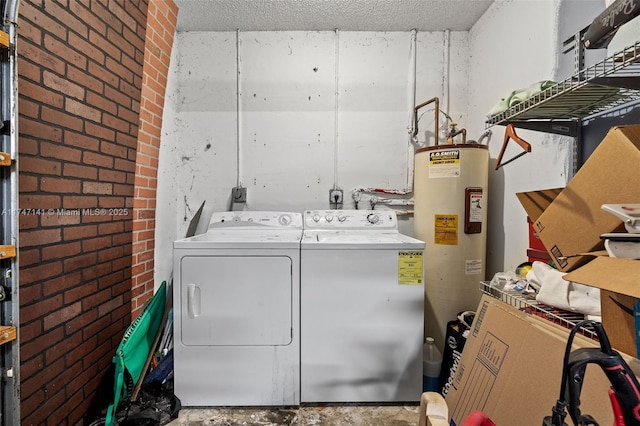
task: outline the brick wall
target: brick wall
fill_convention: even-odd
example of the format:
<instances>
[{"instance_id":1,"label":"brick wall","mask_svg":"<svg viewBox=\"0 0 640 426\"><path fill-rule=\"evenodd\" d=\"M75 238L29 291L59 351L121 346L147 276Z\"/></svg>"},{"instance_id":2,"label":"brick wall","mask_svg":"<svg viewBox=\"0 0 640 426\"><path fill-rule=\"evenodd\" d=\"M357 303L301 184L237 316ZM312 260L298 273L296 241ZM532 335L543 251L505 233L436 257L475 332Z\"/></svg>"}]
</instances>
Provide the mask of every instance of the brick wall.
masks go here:
<instances>
[{"instance_id":1,"label":"brick wall","mask_svg":"<svg viewBox=\"0 0 640 426\"><path fill-rule=\"evenodd\" d=\"M140 129L138 135L138 152L137 156L134 200L132 302L132 308L134 317L138 314L153 292L154 282L155 214L158 162L165 92L178 10L174 2L169 0L160 2L150 2L148 10L141 106L140 107ZM159 282L170 277L158 277Z\"/></svg>"},{"instance_id":2,"label":"brick wall","mask_svg":"<svg viewBox=\"0 0 640 426\"><path fill-rule=\"evenodd\" d=\"M24 213L19 217L20 316L22 424L79 424L91 419L90 409L124 331L131 321L131 281L134 184L146 30L147 0L21 0L18 29L20 206Z\"/></svg>"}]
</instances>

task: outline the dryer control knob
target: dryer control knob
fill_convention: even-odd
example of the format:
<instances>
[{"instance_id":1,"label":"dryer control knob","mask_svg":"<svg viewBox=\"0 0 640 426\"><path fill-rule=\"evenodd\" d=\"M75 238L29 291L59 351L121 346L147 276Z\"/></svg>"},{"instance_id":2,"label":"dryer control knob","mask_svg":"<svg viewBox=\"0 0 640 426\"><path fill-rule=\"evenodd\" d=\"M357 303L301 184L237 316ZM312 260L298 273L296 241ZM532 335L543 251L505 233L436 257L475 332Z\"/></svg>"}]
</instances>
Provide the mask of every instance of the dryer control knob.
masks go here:
<instances>
[{"instance_id":1,"label":"dryer control knob","mask_svg":"<svg viewBox=\"0 0 640 426\"><path fill-rule=\"evenodd\" d=\"M326 214L325 219L327 222L331 222L333 220L333 216L329 215L327 215Z\"/></svg>"},{"instance_id":2,"label":"dryer control knob","mask_svg":"<svg viewBox=\"0 0 640 426\"><path fill-rule=\"evenodd\" d=\"M379 221L379 217L377 214L371 213L367 215L367 219L371 224L375 224Z\"/></svg>"},{"instance_id":3,"label":"dryer control knob","mask_svg":"<svg viewBox=\"0 0 640 426\"><path fill-rule=\"evenodd\" d=\"M281 215L278 220L281 225L286 226L290 224L291 224L292 220L291 216L287 214L283 214L285 215Z\"/></svg>"},{"instance_id":4,"label":"dryer control knob","mask_svg":"<svg viewBox=\"0 0 640 426\"><path fill-rule=\"evenodd\" d=\"M319 222L321 217L319 216L321 215L315 214L314 214L312 218L315 223Z\"/></svg>"},{"instance_id":5,"label":"dryer control knob","mask_svg":"<svg viewBox=\"0 0 640 426\"><path fill-rule=\"evenodd\" d=\"M343 222L348 218L344 215L339 215L338 218L337 218L339 222Z\"/></svg>"}]
</instances>

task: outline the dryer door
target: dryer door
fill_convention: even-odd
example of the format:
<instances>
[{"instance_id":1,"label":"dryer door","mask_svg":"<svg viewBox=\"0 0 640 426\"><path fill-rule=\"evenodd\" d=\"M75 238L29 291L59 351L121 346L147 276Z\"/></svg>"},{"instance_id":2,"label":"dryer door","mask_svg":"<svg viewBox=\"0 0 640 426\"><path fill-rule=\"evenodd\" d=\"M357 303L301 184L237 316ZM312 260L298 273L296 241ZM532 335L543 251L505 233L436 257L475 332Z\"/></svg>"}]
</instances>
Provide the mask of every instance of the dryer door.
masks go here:
<instances>
[{"instance_id":1,"label":"dryer door","mask_svg":"<svg viewBox=\"0 0 640 426\"><path fill-rule=\"evenodd\" d=\"M180 262L181 286L180 293L181 329L182 343L187 346L262 346L289 345L292 340L292 260L286 256L184 256Z\"/></svg>"}]
</instances>

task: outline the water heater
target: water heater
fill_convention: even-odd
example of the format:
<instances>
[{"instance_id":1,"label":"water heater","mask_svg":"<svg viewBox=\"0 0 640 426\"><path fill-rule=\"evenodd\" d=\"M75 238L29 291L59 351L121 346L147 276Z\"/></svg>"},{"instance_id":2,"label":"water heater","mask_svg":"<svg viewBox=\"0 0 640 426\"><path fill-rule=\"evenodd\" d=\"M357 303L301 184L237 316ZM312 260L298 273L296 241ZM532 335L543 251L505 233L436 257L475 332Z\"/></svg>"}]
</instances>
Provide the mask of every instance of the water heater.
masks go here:
<instances>
[{"instance_id":1,"label":"water heater","mask_svg":"<svg viewBox=\"0 0 640 426\"><path fill-rule=\"evenodd\" d=\"M489 152L486 145L472 144L447 144L421 148L416 151L414 174L414 234L426 243L424 255L425 301L425 335L434 337L438 347L443 348L447 322L455 319L459 311L476 310L480 299L479 282L485 279L488 170L489 166Z\"/></svg>"}]
</instances>

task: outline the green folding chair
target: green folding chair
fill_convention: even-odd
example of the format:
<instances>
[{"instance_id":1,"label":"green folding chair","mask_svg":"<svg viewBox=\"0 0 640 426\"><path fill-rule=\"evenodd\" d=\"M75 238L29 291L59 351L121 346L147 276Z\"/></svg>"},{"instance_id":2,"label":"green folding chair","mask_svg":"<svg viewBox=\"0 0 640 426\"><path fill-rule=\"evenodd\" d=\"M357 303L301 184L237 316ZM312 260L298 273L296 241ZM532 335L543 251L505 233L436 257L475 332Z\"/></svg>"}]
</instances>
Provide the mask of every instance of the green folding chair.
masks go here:
<instances>
[{"instance_id":1,"label":"green folding chair","mask_svg":"<svg viewBox=\"0 0 640 426\"><path fill-rule=\"evenodd\" d=\"M164 317L166 300L166 281L163 281L157 292L148 302L144 309L126 330L113 359L115 366L114 389L114 402L109 405L105 422L106 426L114 425L116 411L121 402L131 398L136 384L140 378L146 365L149 354L154 350L155 339Z\"/></svg>"}]
</instances>

